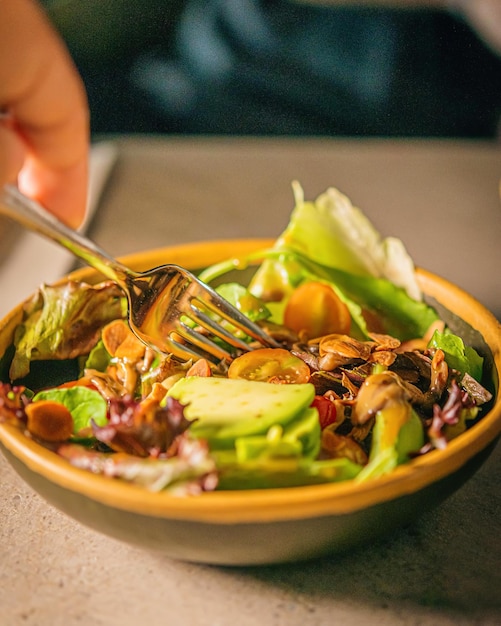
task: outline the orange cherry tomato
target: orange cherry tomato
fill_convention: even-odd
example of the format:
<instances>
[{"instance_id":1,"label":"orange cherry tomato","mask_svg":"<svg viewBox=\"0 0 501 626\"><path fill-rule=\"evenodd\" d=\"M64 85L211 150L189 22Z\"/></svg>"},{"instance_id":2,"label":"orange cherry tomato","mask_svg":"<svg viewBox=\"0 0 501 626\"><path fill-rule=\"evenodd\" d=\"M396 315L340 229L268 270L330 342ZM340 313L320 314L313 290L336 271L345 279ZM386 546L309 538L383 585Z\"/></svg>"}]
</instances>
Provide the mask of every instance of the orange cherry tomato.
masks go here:
<instances>
[{"instance_id":1,"label":"orange cherry tomato","mask_svg":"<svg viewBox=\"0 0 501 626\"><path fill-rule=\"evenodd\" d=\"M262 382L283 383L305 383L309 381L310 375L310 370L307 364L287 350L279 348L264 348L254 350L237 357L231 364L228 370L228 378L253 380Z\"/></svg>"},{"instance_id":2,"label":"orange cherry tomato","mask_svg":"<svg viewBox=\"0 0 501 626\"><path fill-rule=\"evenodd\" d=\"M300 285L292 294L287 304L284 315L284 325L300 334L305 334L308 340L330 334L349 334L351 323L351 317L348 307L328 284L312 281Z\"/></svg>"}]
</instances>

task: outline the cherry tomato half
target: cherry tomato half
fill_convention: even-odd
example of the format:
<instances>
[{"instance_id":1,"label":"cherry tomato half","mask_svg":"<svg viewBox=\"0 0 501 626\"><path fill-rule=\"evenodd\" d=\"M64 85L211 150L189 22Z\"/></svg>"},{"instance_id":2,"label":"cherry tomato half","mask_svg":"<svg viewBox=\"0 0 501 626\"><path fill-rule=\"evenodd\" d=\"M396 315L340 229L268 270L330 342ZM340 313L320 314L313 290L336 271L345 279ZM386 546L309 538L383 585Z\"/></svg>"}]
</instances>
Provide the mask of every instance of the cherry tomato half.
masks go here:
<instances>
[{"instance_id":1,"label":"cherry tomato half","mask_svg":"<svg viewBox=\"0 0 501 626\"><path fill-rule=\"evenodd\" d=\"M228 371L228 378L253 380L263 382L286 383L305 383L309 381L310 375L310 370L307 364L287 350L279 348L264 348L254 350L237 357L231 364Z\"/></svg>"},{"instance_id":2,"label":"cherry tomato half","mask_svg":"<svg viewBox=\"0 0 501 626\"><path fill-rule=\"evenodd\" d=\"M186 373L186 376L211 377L212 375L212 371L209 362L205 359L199 359L190 367Z\"/></svg>"},{"instance_id":3,"label":"cherry tomato half","mask_svg":"<svg viewBox=\"0 0 501 626\"><path fill-rule=\"evenodd\" d=\"M336 408L333 402L327 398L320 395L316 395L311 405L312 407L317 409L319 415L319 419L320 425L322 430L336 421L337 413Z\"/></svg>"},{"instance_id":4,"label":"cherry tomato half","mask_svg":"<svg viewBox=\"0 0 501 626\"><path fill-rule=\"evenodd\" d=\"M300 285L292 294L287 304L284 314L284 324L298 333L305 333L310 340L328 334L349 334L351 323L351 318L348 308L331 287L325 283L312 281Z\"/></svg>"}]
</instances>

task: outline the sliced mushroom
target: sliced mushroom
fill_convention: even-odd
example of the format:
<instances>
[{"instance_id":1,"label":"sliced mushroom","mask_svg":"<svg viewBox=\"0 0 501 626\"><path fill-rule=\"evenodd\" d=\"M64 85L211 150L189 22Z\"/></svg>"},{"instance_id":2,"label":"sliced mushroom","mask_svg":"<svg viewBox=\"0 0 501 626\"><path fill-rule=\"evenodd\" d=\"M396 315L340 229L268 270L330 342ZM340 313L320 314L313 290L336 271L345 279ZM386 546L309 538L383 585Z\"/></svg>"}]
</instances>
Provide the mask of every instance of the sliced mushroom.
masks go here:
<instances>
[{"instance_id":1,"label":"sliced mushroom","mask_svg":"<svg viewBox=\"0 0 501 626\"><path fill-rule=\"evenodd\" d=\"M402 382L398 375L389 371L372 375L367 378L360 388L356 401L352 409L351 420L353 424L359 425L364 424L378 412L389 405L394 405L398 403L407 403L409 399L409 393L406 387Z\"/></svg>"}]
</instances>

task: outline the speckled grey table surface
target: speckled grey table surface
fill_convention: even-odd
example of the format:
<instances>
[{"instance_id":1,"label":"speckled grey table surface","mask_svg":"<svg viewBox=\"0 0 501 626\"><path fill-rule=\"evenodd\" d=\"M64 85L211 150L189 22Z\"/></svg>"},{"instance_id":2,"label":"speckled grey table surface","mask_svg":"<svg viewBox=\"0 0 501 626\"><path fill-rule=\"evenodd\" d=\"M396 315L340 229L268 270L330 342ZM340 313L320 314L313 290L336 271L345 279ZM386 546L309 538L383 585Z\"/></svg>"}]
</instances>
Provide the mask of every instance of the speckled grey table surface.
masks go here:
<instances>
[{"instance_id":1,"label":"speckled grey table surface","mask_svg":"<svg viewBox=\"0 0 501 626\"><path fill-rule=\"evenodd\" d=\"M499 445L476 475L438 508L426 513L411 526L354 552L303 563L262 567L228 568L179 562L117 542L86 528L54 509L24 484L0 455L0 626L115 626L171 624L225 626L299 626L310 625L431 626L496 625L501 623L501 449ZM218 238L276 236L286 224L292 206L291 179L302 181L308 199L332 185L338 187L369 215L383 233L402 237L417 263L462 285L501 318L500 260L501 210L498 185L501 174L500 146L479 143L447 142L199 139L149 138L116 138L120 158L90 229L93 237L115 255L166 245Z\"/></svg>"}]
</instances>

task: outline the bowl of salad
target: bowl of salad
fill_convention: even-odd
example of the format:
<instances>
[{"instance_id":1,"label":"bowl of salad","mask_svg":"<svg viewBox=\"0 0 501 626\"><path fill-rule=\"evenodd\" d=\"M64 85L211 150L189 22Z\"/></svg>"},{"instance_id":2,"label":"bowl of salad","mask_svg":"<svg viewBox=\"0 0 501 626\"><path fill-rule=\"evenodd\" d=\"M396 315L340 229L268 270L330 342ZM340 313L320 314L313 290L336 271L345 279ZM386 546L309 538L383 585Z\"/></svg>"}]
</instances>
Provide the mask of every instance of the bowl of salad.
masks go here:
<instances>
[{"instance_id":1,"label":"bowl of salad","mask_svg":"<svg viewBox=\"0 0 501 626\"><path fill-rule=\"evenodd\" d=\"M414 266L401 240L382 236L346 196L332 187L313 201L306 201L299 185L294 183L295 205L288 226L276 240L233 240L198 243L135 254L123 260L139 271L169 262L190 268L271 335L281 347L265 349L243 336L250 348L223 362L203 359L184 361L141 344L126 323L126 302L119 288L93 270L79 270L54 285L44 285L0 323L0 449L21 477L46 500L80 522L110 536L184 560L216 564L243 565L294 561L354 548L413 521L458 489L483 463L496 444L501 431L501 402L498 391L501 362L501 330L498 321L474 298L442 278Z\"/></svg>"}]
</instances>

